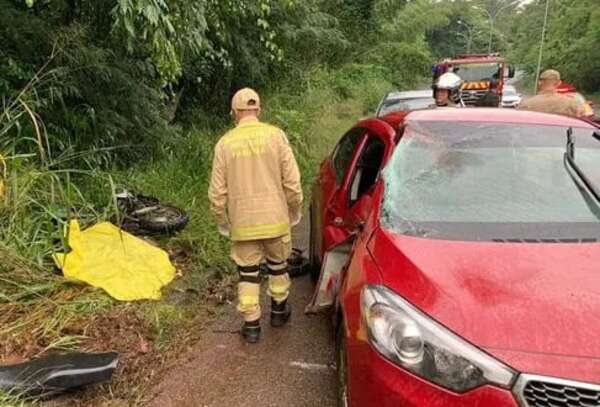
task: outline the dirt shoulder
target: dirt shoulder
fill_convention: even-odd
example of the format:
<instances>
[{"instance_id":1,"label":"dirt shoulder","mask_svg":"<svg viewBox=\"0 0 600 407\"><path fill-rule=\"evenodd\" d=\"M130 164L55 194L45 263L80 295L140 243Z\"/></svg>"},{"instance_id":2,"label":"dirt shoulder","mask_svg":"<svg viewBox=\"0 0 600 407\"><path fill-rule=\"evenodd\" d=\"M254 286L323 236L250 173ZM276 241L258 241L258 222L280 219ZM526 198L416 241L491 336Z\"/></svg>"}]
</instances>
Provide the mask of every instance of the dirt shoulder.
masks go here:
<instances>
[{"instance_id":1,"label":"dirt shoulder","mask_svg":"<svg viewBox=\"0 0 600 407\"><path fill-rule=\"evenodd\" d=\"M263 295L262 341L258 344L250 345L242 342L239 336L240 320L232 303L224 307L223 314L209 325L201 339L172 366L155 390L153 399L148 403L147 407L195 407L244 406L249 405L298 407L305 406L336 406L334 353L330 322L326 315L306 316L303 311L313 292L313 284L307 275L294 280L290 300L293 308L292 323L282 328L271 328L268 323L268 297ZM304 249L308 235L306 225L302 225L295 233L295 245Z\"/></svg>"}]
</instances>

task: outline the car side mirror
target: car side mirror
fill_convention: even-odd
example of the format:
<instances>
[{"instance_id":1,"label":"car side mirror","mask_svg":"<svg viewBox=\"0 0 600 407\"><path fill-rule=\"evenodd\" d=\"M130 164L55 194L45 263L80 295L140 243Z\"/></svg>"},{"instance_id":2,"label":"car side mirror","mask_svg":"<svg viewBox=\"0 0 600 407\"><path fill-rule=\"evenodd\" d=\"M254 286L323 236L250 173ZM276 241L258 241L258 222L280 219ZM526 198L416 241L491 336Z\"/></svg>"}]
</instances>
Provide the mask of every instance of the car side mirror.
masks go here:
<instances>
[{"instance_id":1,"label":"car side mirror","mask_svg":"<svg viewBox=\"0 0 600 407\"><path fill-rule=\"evenodd\" d=\"M355 202L350 211L350 219L353 229L354 227L357 231L361 230L368 219L369 215L373 208L373 198L369 193L365 193L359 200Z\"/></svg>"},{"instance_id":2,"label":"car side mirror","mask_svg":"<svg viewBox=\"0 0 600 407\"><path fill-rule=\"evenodd\" d=\"M510 78L514 78L515 76L515 67L511 65L509 67L508 77Z\"/></svg>"}]
</instances>

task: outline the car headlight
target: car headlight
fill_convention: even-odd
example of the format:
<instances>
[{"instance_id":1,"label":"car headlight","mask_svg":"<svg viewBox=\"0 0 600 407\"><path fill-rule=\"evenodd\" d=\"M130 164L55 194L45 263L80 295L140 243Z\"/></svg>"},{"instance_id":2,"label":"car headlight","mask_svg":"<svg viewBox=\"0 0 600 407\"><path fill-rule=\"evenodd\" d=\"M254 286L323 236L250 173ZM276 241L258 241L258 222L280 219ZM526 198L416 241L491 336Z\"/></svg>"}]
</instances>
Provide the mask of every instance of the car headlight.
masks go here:
<instances>
[{"instance_id":1,"label":"car headlight","mask_svg":"<svg viewBox=\"0 0 600 407\"><path fill-rule=\"evenodd\" d=\"M418 376L456 392L465 392L485 384L492 384L511 389L517 374L509 367L462 339L424 314L399 296L383 286L365 286L362 292L362 314L368 330L369 340L372 346L387 359Z\"/></svg>"}]
</instances>

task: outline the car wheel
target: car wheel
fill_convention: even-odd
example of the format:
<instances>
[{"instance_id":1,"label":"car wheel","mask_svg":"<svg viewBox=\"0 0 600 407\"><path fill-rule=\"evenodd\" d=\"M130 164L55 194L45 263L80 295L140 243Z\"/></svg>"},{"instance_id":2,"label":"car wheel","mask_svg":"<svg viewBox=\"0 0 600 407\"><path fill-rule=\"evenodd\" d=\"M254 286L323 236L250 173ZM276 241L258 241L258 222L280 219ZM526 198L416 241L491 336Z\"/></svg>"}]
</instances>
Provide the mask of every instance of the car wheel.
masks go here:
<instances>
[{"instance_id":1,"label":"car wheel","mask_svg":"<svg viewBox=\"0 0 600 407\"><path fill-rule=\"evenodd\" d=\"M319 278L321 266L320 264L319 257L316 251L316 242L317 236L315 236L314 217L314 211L311 204L309 211L310 226L309 239L309 265L310 275L313 282L317 282Z\"/></svg>"},{"instance_id":2,"label":"car wheel","mask_svg":"<svg viewBox=\"0 0 600 407\"><path fill-rule=\"evenodd\" d=\"M337 369L337 378L338 400L338 407L347 407L350 405L349 398L348 373L346 340L345 335L345 330L343 322L338 329L336 344L337 355L336 359Z\"/></svg>"}]
</instances>

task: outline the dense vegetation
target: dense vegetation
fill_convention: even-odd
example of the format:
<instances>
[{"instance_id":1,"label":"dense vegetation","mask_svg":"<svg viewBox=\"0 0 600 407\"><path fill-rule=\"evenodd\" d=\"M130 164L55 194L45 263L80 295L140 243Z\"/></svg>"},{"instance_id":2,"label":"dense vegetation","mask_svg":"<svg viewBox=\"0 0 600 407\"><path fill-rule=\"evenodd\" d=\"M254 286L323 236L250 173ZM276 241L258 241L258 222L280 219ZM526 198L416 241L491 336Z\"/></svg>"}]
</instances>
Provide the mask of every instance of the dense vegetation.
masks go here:
<instances>
[{"instance_id":1,"label":"dense vegetation","mask_svg":"<svg viewBox=\"0 0 600 407\"><path fill-rule=\"evenodd\" d=\"M15 355L29 358L54 349L99 348L98 320L134 316L153 348L163 350L177 346L176 335L196 315L202 294L185 307L168 301L120 306L99 292L71 286L53 271L49 255L63 245L63 231L68 218L78 217L85 225L114 216L114 186L126 185L186 208L193 218L186 231L162 244L172 253L185 253L179 265L183 275L172 287L177 292L206 287L208 276L229 276L225 242L218 237L207 214L206 191L212 146L228 125L229 97L240 86L255 86L265 97L265 119L285 128L296 151L306 185L310 182L320 158L356 119L371 112L386 91L428 85L431 64L436 58L462 52L485 52L489 49L510 53L517 63L532 71L537 58L544 1L533 1L524 8L512 0L252 0L0 0L0 177L4 178L7 193L0 200L0 362ZM594 92L600 88L600 52L594 46L600 38L600 15L592 0L554 0L552 6L544 66L556 66L580 86ZM125 385L113 389L113 396L131 400L138 387ZM126 344L107 344L114 347L127 352Z\"/></svg>"},{"instance_id":2,"label":"dense vegetation","mask_svg":"<svg viewBox=\"0 0 600 407\"><path fill-rule=\"evenodd\" d=\"M566 80L576 84L579 88L587 92L600 92L600 50L595 46L600 40L600 11L597 0L561 0L559 1L550 1L546 37L544 45L542 67L555 67L561 71ZM513 55L529 72L534 72L538 61L541 38L540 28L544 22L546 1L536 0L529 4L511 20L512 28L511 42L515 45Z\"/></svg>"}]
</instances>

